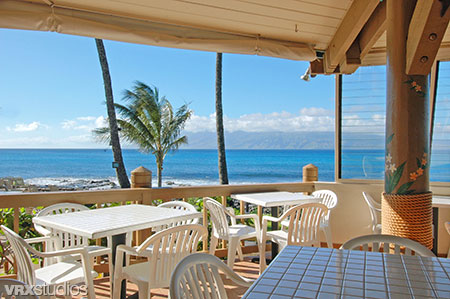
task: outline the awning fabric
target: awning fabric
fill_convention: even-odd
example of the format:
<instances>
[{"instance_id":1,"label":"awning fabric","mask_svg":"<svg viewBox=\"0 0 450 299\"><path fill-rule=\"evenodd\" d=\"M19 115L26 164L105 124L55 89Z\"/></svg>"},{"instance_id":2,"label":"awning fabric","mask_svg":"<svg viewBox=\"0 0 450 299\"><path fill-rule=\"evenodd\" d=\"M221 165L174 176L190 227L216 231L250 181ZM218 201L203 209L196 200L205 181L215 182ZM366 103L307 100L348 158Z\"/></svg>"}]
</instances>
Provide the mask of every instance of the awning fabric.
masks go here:
<instances>
[{"instance_id":1,"label":"awning fabric","mask_svg":"<svg viewBox=\"0 0 450 299\"><path fill-rule=\"evenodd\" d=\"M126 42L158 46L216 52L258 55L289 59L310 61L315 59L315 52L310 46L305 44L259 38L255 36L247 36L198 28L193 28L161 23L145 20L141 20L58 7L54 7L44 4L10 0L0 1L0 27L5 28L29 30L48 31Z\"/></svg>"}]
</instances>

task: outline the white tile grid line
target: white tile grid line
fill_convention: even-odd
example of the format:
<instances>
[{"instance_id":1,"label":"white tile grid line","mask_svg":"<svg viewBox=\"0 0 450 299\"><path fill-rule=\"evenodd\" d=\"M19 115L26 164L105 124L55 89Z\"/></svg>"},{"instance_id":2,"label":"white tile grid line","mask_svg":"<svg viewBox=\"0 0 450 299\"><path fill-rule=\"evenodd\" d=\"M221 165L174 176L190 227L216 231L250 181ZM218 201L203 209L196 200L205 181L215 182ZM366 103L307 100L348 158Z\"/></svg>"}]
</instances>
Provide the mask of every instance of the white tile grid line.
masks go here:
<instances>
[{"instance_id":1,"label":"white tile grid line","mask_svg":"<svg viewBox=\"0 0 450 299\"><path fill-rule=\"evenodd\" d=\"M271 263L267 269L254 285L249 289L243 298L252 299L277 298L395 298L450 298L449 264L445 259L413 257L358 251L336 250L308 247L295 247L291 246L282 251L274 263Z\"/></svg>"}]
</instances>

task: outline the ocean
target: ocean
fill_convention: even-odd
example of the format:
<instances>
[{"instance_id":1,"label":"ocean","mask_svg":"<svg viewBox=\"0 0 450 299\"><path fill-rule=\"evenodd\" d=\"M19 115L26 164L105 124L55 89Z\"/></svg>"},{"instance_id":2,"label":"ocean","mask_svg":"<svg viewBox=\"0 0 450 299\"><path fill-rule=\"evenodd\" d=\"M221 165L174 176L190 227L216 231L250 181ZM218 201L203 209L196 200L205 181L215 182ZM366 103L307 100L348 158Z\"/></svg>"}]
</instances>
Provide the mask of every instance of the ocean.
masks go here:
<instances>
[{"instance_id":1,"label":"ocean","mask_svg":"<svg viewBox=\"0 0 450 299\"><path fill-rule=\"evenodd\" d=\"M64 188L85 188L89 189L102 188L110 188L110 181L117 183L115 171L112 167L113 157L111 149L0 149L0 177L22 177L26 183L41 186L54 185ZM231 184L298 182L302 180L302 167L310 163L316 165L319 170L319 181L335 181L334 150L227 150L227 159L229 180ZM218 173L217 150L191 150L185 149L167 154L163 168L163 185L213 185L219 183ZM347 150L342 153L342 166L341 177L349 179L383 179L384 171L384 150ZM156 166L154 157L150 154L144 154L134 149L127 149L122 151L126 168L128 174L137 167L144 166L153 172L153 186L157 186L156 179ZM440 157L437 151L432 159L430 181L437 181L446 182L450 181L450 157L444 153L445 159Z\"/></svg>"},{"instance_id":2,"label":"ocean","mask_svg":"<svg viewBox=\"0 0 450 299\"><path fill-rule=\"evenodd\" d=\"M115 177L115 171L112 167L113 157L111 149L0 149L0 177L23 177L26 183L42 186L51 184L59 186L70 185L81 187L89 183L105 180L118 181ZM334 181L334 150L227 150L227 161L230 184L293 182L302 181L302 166L312 163L319 168L319 179L323 181ZM167 155L164 162L163 171L163 185L207 185L219 183L218 173L217 150L178 150ZM153 172L153 185L156 186L156 163L152 154L144 154L134 149L125 149L123 153L125 166L128 174L137 167L144 166Z\"/></svg>"}]
</instances>

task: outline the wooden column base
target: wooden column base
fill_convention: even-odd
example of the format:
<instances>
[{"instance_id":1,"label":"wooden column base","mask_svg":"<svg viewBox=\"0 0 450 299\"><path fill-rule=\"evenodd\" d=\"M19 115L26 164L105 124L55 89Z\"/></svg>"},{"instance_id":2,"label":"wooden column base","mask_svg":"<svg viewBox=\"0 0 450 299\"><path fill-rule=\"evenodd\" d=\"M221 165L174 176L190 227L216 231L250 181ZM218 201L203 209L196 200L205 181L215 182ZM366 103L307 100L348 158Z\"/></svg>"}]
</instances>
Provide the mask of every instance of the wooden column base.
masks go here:
<instances>
[{"instance_id":1,"label":"wooden column base","mask_svg":"<svg viewBox=\"0 0 450 299\"><path fill-rule=\"evenodd\" d=\"M418 242L430 249L433 247L432 222L432 195L431 191L426 193L409 195L390 194L382 193L382 212L381 216L382 224L382 233L408 238Z\"/></svg>"}]
</instances>

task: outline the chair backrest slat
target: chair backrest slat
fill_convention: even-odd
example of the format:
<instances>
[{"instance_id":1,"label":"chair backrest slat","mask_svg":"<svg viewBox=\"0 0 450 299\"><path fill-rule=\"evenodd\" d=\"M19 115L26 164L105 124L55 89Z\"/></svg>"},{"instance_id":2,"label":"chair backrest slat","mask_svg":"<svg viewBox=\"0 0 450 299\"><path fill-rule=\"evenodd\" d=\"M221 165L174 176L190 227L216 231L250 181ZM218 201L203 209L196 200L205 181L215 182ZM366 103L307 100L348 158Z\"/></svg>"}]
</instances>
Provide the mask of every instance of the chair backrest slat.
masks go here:
<instances>
[{"instance_id":1,"label":"chair backrest slat","mask_svg":"<svg viewBox=\"0 0 450 299\"><path fill-rule=\"evenodd\" d=\"M169 208L178 210L187 211L197 212L197 209L192 205L186 202L175 200L173 201L169 201L158 205L158 207L165 208ZM165 229L177 226L189 224L198 224L200 220L199 218L196 218L192 219L184 220L180 221L176 221L172 223L165 225L157 227L152 228L152 230L156 232Z\"/></svg>"},{"instance_id":2,"label":"chair backrest slat","mask_svg":"<svg viewBox=\"0 0 450 299\"><path fill-rule=\"evenodd\" d=\"M211 198L204 198L204 205L210 212L210 216L213 228L213 233L219 238L223 237L227 237L229 234L229 224L227 216L225 207L215 200Z\"/></svg>"},{"instance_id":3,"label":"chair backrest slat","mask_svg":"<svg viewBox=\"0 0 450 299\"><path fill-rule=\"evenodd\" d=\"M207 241L207 229L201 225L195 224L189 224L170 228L159 232L155 234L142 243L136 250L139 253L144 253L148 248L152 248L152 256L149 260L149 281L162 285L168 282L171 274L176 265L185 257L193 253L197 252L198 245L200 240Z\"/></svg>"},{"instance_id":4,"label":"chair backrest slat","mask_svg":"<svg viewBox=\"0 0 450 299\"><path fill-rule=\"evenodd\" d=\"M83 237L69 233L61 231L52 230L50 235L58 237L59 241L59 249L65 249L81 247L88 246L89 242L88 238ZM40 217L45 216L62 214L76 212L89 210L89 208L85 206L80 204L70 203L59 203L44 208L37 213L35 217ZM43 235L47 235L48 231L46 228L35 224L35 229ZM56 248L50 248L50 250L54 250Z\"/></svg>"},{"instance_id":5,"label":"chair backrest slat","mask_svg":"<svg viewBox=\"0 0 450 299\"><path fill-rule=\"evenodd\" d=\"M373 235L368 235L357 237L346 242L341 246L341 249L359 250L361 246L364 248L368 248L372 247L372 251L378 252L380 249L378 245L380 242L383 248L383 252L390 253L393 247L393 254L401 254L402 248L405 248L404 253L406 255L411 255L413 254L428 257L434 257L433 252L421 244L413 240L396 236L379 234L371 234Z\"/></svg>"},{"instance_id":6,"label":"chair backrest slat","mask_svg":"<svg viewBox=\"0 0 450 299\"><path fill-rule=\"evenodd\" d=\"M216 257L212 255L201 253L197 253L186 257L178 264L173 272L171 279L169 291L170 293L169 298L174 299L188 298L203 299L224 299L228 298L226 292L219 270L220 270L230 279L237 284L242 286L249 287L253 281L248 281L239 276L235 273L226 265Z\"/></svg>"},{"instance_id":7,"label":"chair backrest slat","mask_svg":"<svg viewBox=\"0 0 450 299\"><path fill-rule=\"evenodd\" d=\"M304 245L313 242L317 242L320 223L329 210L324 204L318 203L307 203L292 207L285 213L286 217L289 217L288 236L288 245Z\"/></svg>"},{"instance_id":8,"label":"chair backrest slat","mask_svg":"<svg viewBox=\"0 0 450 299\"><path fill-rule=\"evenodd\" d=\"M28 245L18 234L6 227L2 225L2 229L6 237L10 244L16 261L17 269L17 278L21 281L28 285L35 285L36 280L32 261L29 253L27 249Z\"/></svg>"}]
</instances>

